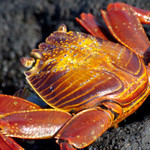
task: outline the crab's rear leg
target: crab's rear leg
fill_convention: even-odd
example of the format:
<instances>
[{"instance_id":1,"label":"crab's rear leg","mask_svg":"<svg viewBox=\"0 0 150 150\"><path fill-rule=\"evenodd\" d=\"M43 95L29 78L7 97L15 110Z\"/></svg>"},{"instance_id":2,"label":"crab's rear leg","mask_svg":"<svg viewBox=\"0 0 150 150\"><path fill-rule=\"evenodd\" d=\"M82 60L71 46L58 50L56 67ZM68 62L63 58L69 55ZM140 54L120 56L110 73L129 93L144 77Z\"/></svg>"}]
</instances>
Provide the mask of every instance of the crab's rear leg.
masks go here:
<instances>
[{"instance_id":1,"label":"crab's rear leg","mask_svg":"<svg viewBox=\"0 0 150 150\"><path fill-rule=\"evenodd\" d=\"M114 37L121 43L127 47L131 49L137 53L142 57L149 51L149 41L141 24L137 16L135 15L137 12L135 12L135 8L132 7L123 3L117 3L115 4L113 3L107 6L107 12L103 10L101 10L103 18L104 18L106 25L107 23L108 28ZM139 14L143 15L139 8L138 10L138 15ZM150 12L146 14L149 15ZM146 23L150 23L149 21Z\"/></svg>"},{"instance_id":2,"label":"crab's rear leg","mask_svg":"<svg viewBox=\"0 0 150 150\"><path fill-rule=\"evenodd\" d=\"M149 41L141 24L141 23L150 24L150 11L143 10L123 3L112 3L108 5L107 10L108 12L101 10L101 12L106 24L107 24L108 28L114 37L121 43L134 51L136 51L142 58L144 54L146 63L148 62L147 57L149 60L149 52L150 50L149 45ZM108 33L107 30L104 31L102 26L93 15L89 14L82 13L81 15L81 19L77 18L76 19L88 32L94 36L107 40L109 40L114 41Z\"/></svg>"},{"instance_id":3,"label":"crab's rear leg","mask_svg":"<svg viewBox=\"0 0 150 150\"><path fill-rule=\"evenodd\" d=\"M124 11L125 10L126 12L125 7L131 8L130 7L133 9L134 13L135 16L136 14L136 16L140 21L141 23L146 24L150 24L150 11L149 11L142 9L134 7L124 3L119 2L117 3L112 3L108 5L107 10L114 9L115 8L122 9Z\"/></svg>"},{"instance_id":4,"label":"crab's rear leg","mask_svg":"<svg viewBox=\"0 0 150 150\"><path fill-rule=\"evenodd\" d=\"M99 38L106 40L112 40L112 36L111 35L108 31L107 28L106 28L100 23L99 22L96 17L95 17L91 14L90 13L86 14L87 13L83 13L80 15L81 19L80 19L76 17L76 21L82 26L92 35Z\"/></svg>"},{"instance_id":5,"label":"crab's rear leg","mask_svg":"<svg viewBox=\"0 0 150 150\"><path fill-rule=\"evenodd\" d=\"M80 112L68 121L63 128L59 131L57 135L56 134L57 141L60 145L61 150L73 150L74 147L80 149L85 147L89 145L93 142L100 136L109 128L110 128L115 118L115 115L113 114L117 114L122 115L122 110L121 106L115 103L107 102L105 103L104 103L99 107L88 109Z\"/></svg>"}]
</instances>

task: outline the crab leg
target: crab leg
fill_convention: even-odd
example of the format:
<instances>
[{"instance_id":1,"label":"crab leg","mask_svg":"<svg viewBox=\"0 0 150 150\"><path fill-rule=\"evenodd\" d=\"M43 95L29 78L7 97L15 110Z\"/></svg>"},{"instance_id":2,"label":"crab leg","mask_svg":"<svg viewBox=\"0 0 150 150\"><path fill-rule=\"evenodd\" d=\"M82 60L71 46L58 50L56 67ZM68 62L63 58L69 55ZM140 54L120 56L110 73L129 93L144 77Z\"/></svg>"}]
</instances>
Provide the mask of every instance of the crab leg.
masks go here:
<instances>
[{"instance_id":1,"label":"crab leg","mask_svg":"<svg viewBox=\"0 0 150 150\"><path fill-rule=\"evenodd\" d=\"M149 45L149 41L141 24L141 23L150 24L150 11L148 11L133 7L129 5L122 3L117 2L119 3L113 3L109 4L107 8L107 12L103 10L101 10L102 15L108 28L114 37L121 43L134 51L136 51L142 58L144 54L144 58L147 62L147 56L149 59L149 52L150 50ZM114 39L110 38L111 36L102 26L102 24L98 22L98 21L93 15L89 14L82 13L81 15L81 19L77 18L76 19L86 30L94 36L107 40L109 39L109 40L114 41Z\"/></svg>"},{"instance_id":2,"label":"crab leg","mask_svg":"<svg viewBox=\"0 0 150 150\"><path fill-rule=\"evenodd\" d=\"M76 115L70 120L66 123L64 127L60 130L56 136L57 140L58 138L57 142L60 144L61 150L73 150L73 147L80 148L78 149L83 148L87 146L93 142L107 130L111 125L114 118L114 117L111 111L109 110L104 110L98 107L96 108L94 108L86 110L80 112Z\"/></svg>"},{"instance_id":3,"label":"crab leg","mask_svg":"<svg viewBox=\"0 0 150 150\"><path fill-rule=\"evenodd\" d=\"M14 111L29 110L37 109L41 108L37 105L21 98L15 96L11 96L2 94L0 94L0 119L2 115L8 113L14 112Z\"/></svg>"},{"instance_id":4,"label":"crab leg","mask_svg":"<svg viewBox=\"0 0 150 150\"><path fill-rule=\"evenodd\" d=\"M105 27L101 25L102 24L98 22L97 18L92 15L93 14L88 13L88 14L83 13L80 15L81 19L80 19L76 17L76 21L82 26L92 35L99 38L106 40L112 40L111 38L112 36Z\"/></svg>"},{"instance_id":5,"label":"crab leg","mask_svg":"<svg viewBox=\"0 0 150 150\"><path fill-rule=\"evenodd\" d=\"M4 147L9 147L12 149L16 149L14 150L21 148L14 140L3 135L2 134L4 134L8 136L16 137L21 138L26 138L30 139L37 138L48 138L52 136L63 126L66 121L71 118L71 115L62 111L49 109L42 109L37 105L21 98L13 96L11 96L0 94L0 129L1 133L0 136L1 146Z\"/></svg>"},{"instance_id":6,"label":"crab leg","mask_svg":"<svg viewBox=\"0 0 150 150\"><path fill-rule=\"evenodd\" d=\"M101 12L106 24L107 24L108 28L114 37L121 43L127 47L135 51L141 56L145 55L145 54L149 47L150 46L149 41L141 24L139 20L134 14L135 14L135 10L129 5L128 5L121 3L113 4L112 2L107 8L107 12L103 10L101 10ZM142 17L142 14L141 15Z\"/></svg>"},{"instance_id":7,"label":"crab leg","mask_svg":"<svg viewBox=\"0 0 150 150\"><path fill-rule=\"evenodd\" d=\"M11 113L15 111L28 110L38 109L40 108L39 106L35 104L18 97L14 96L4 95L5 94L0 94L0 118L7 114ZM22 150L23 148L16 143L11 137L7 137L7 136L1 134L1 131L0 134L0 149L5 150L20 150L18 149Z\"/></svg>"},{"instance_id":8,"label":"crab leg","mask_svg":"<svg viewBox=\"0 0 150 150\"><path fill-rule=\"evenodd\" d=\"M50 109L36 109L34 110L30 110L14 112L13 113L5 114L3 116L0 120L0 124L1 132L2 134L6 134L8 136L20 138L31 139L41 139L50 138L55 135L58 131L71 117L71 115L70 114L63 111Z\"/></svg>"},{"instance_id":9,"label":"crab leg","mask_svg":"<svg viewBox=\"0 0 150 150\"><path fill-rule=\"evenodd\" d=\"M108 5L107 10L113 9L116 8L124 10L125 6L126 7L130 8L131 6L134 11L134 16L135 14L137 18L138 16L138 20L139 19L141 23L146 24L150 24L150 11L145 10L138 8L134 7L124 3L119 2L117 3L114 4L114 3Z\"/></svg>"},{"instance_id":10,"label":"crab leg","mask_svg":"<svg viewBox=\"0 0 150 150\"><path fill-rule=\"evenodd\" d=\"M0 132L0 150L23 150L23 148L16 143L13 139L4 135L3 136Z\"/></svg>"}]
</instances>

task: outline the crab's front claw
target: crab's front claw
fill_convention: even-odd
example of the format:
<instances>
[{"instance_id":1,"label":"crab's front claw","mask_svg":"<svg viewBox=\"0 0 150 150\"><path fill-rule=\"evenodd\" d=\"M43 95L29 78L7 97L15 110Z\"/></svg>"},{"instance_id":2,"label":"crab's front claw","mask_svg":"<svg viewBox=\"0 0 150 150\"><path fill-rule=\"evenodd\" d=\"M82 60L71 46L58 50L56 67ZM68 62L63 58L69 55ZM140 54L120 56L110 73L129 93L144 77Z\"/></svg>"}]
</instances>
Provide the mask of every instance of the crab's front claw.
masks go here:
<instances>
[{"instance_id":1,"label":"crab's front claw","mask_svg":"<svg viewBox=\"0 0 150 150\"><path fill-rule=\"evenodd\" d=\"M89 145L93 142L107 130L111 125L114 118L114 117L110 110L104 110L100 108L94 108L92 109L84 110L80 112L67 122L63 127L58 133L56 136L57 140L57 143L59 143L62 150L74 150L74 146L76 148L83 148Z\"/></svg>"}]
</instances>

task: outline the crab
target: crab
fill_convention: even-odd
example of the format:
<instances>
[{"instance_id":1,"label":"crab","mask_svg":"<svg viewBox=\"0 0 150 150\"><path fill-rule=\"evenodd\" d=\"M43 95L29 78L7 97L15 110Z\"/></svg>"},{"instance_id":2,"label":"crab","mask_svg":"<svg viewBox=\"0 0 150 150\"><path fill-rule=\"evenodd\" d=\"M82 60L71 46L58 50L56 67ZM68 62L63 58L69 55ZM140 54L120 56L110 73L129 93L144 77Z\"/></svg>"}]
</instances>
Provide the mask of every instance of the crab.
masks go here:
<instances>
[{"instance_id":1,"label":"crab","mask_svg":"<svg viewBox=\"0 0 150 150\"><path fill-rule=\"evenodd\" d=\"M61 25L58 30L52 33L46 40L46 42L40 44L37 49L32 50L30 59L25 57L21 58L21 62L25 67L30 68L25 74L27 81L38 95L50 108L44 108L27 100L31 99L37 99L31 93L19 92L15 96L11 96L0 94L0 149L11 150L24 149L14 141L12 137L28 139L38 139L55 138L61 150L70 150L81 149L91 144L106 131L109 127L116 127L118 123L136 111L142 104L148 96L150 92L150 85L149 81L150 71L149 65L150 43L141 24L142 23L150 24L150 12L145 10L139 9L123 3L112 3L107 6L107 11L101 10L102 15L107 26L110 32L119 43L118 43L108 34L104 33L103 27L99 24L96 18L91 14L81 13L81 19L75 18L92 36L84 33L69 31L68 33L65 25Z\"/></svg>"}]
</instances>

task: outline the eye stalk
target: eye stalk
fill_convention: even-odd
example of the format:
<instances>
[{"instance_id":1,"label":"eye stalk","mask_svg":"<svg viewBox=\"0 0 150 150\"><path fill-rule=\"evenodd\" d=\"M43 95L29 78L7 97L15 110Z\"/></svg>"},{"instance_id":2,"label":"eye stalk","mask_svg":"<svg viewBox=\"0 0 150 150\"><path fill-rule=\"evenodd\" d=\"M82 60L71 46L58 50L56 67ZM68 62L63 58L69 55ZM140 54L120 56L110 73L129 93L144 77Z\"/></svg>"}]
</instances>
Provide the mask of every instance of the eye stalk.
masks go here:
<instances>
[{"instance_id":1,"label":"eye stalk","mask_svg":"<svg viewBox=\"0 0 150 150\"><path fill-rule=\"evenodd\" d=\"M35 58L36 59L41 59L42 57L42 53L39 52L39 50L34 50L31 52L31 56Z\"/></svg>"},{"instance_id":2,"label":"eye stalk","mask_svg":"<svg viewBox=\"0 0 150 150\"><path fill-rule=\"evenodd\" d=\"M67 32L67 28L65 24L62 24L58 29L57 31L60 32Z\"/></svg>"},{"instance_id":3,"label":"eye stalk","mask_svg":"<svg viewBox=\"0 0 150 150\"><path fill-rule=\"evenodd\" d=\"M26 68L31 68L34 64L35 63L35 59L32 57L28 58L26 57L22 57L20 60L21 64Z\"/></svg>"}]
</instances>

